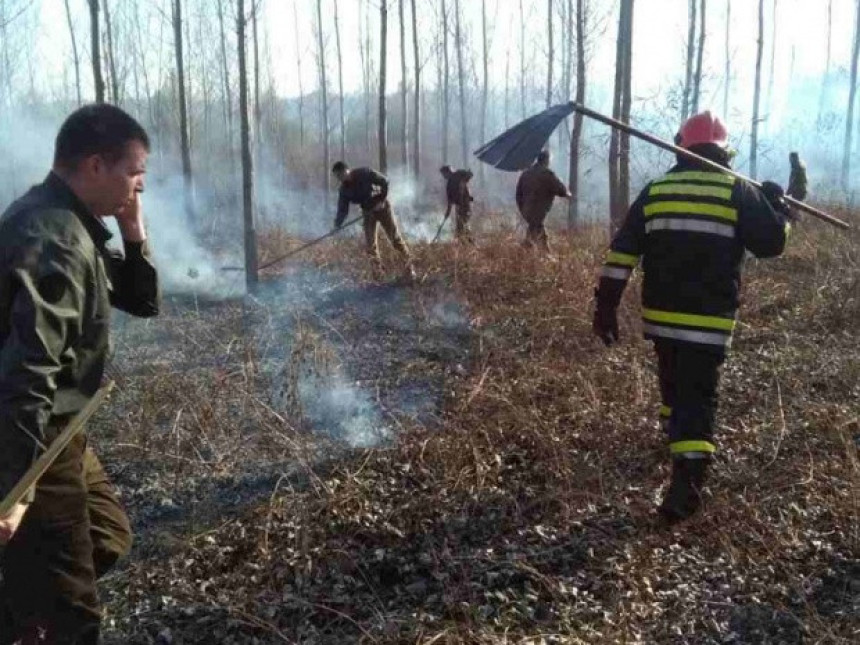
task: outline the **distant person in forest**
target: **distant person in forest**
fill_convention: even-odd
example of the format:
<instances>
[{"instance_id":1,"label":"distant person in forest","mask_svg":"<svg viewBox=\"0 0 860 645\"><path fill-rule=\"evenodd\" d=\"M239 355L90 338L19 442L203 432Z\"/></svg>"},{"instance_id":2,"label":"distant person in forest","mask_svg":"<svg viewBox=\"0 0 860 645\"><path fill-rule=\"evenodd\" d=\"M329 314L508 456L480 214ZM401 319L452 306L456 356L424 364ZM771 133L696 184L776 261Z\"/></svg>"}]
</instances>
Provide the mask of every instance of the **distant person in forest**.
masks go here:
<instances>
[{"instance_id":1,"label":"distant person in forest","mask_svg":"<svg viewBox=\"0 0 860 645\"><path fill-rule=\"evenodd\" d=\"M789 156L790 166L790 177L786 194L791 197L800 201L804 200L808 193L808 186L807 171L805 163L800 159L798 152L790 152Z\"/></svg>"},{"instance_id":2,"label":"distant person in forest","mask_svg":"<svg viewBox=\"0 0 860 645\"><path fill-rule=\"evenodd\" d=\"M473 243L469 222L471 214L471 204L473 200L469 187L469 182L474 175L470 170L464 169L453 171L450 165L443 165L439 170L446 182L446 191L447 205L444 220L448 219L453 208L455 212L455 236L457 240Z\"/></svg>"},{"instance_id":3,"label":"distant person in forest","mask_svg":"<svg viewBox=\"0 0 860 645\"><path fill-rule=\"evenodd\" d=\"M718 398L719 371L730 346L738 309L742 265L746 250L763 259L782 254L790 229L787 219L788 211L780 185L765 181L760 188L678 154L676 165L660 178L647 185L630 208L625 221L613 239L597 288L593 330L608 346L619 340L617 310L624 290L635 268L641 263L644 273L642 292L644 336L655 344L662 404L659 412L672 459L672 476L658 511L669 524L682 520L698 511L707 469L716 450L714 430ZM681 126L678 145L729 169L728 134L721 120L706 111L690 118Z\"/></svg>"},{"instance_id":4,"label":"distant person in forest","mask_svg":"<svg viewBox=\"0 0 860 645\"><path fill-rule=\"evenodd\" d=\"M549 253L548 239L545 227L545 221L550 211L555 197L571 198L571 193L567 188L549 167L551 157L548 150L543 150L538 154L535 164L526 170L520 175L516 188L516 204L527 225L527 233L523 245L528 248L536 246L544 252Z\"/></svg>"},{"instance_id":5,"label":"distant person in forest","mask_svg":"<svg viewBox=\"0 0 860 645\"><path fill-rule=\"evenodd\" d=\"M358 204L362 210L363 218L362 222L364 231L367 251L373 262L375 275L381 275L382 265L378 244L378 228L382 228L394 249L399 253L405 264L405 277L410 280L416 278L409 250L399 231L388 197L389 183L387 177L372 169L364 167L352 169L343 161L337 161L332 168L332 173L340 183L338 207L334 227L341 228L348 214L350 204Z\"/></svg>"},{"instance_id":6,"label":"distant person in forest","mask_svg":"<svg viewBox=\"0 0 860 645\"><path fill-rule=\"evenodd\" d=\"M109 351L110 308L114 307L138 317L154 317L159 311L160 293L157 273L150 259L141 201L149 144L147 133L132 117L113 105L99 104L82 107L67 118L56 137L53 167L46 179L8 207L0 219L0 489L0 498L7 495L46 446L54 441L75 414L81 411L100 387ZM0 517L0 543L4 544L0 593L0 643L94 645L99 642L101 615L96 583L131 547L130 523L105 472L83 433L77 435L42 476L28 498L7 517ZM122 238L123 252L106 247L111 235L103 220L114 217Z\"/></svg>"}]
</instances>

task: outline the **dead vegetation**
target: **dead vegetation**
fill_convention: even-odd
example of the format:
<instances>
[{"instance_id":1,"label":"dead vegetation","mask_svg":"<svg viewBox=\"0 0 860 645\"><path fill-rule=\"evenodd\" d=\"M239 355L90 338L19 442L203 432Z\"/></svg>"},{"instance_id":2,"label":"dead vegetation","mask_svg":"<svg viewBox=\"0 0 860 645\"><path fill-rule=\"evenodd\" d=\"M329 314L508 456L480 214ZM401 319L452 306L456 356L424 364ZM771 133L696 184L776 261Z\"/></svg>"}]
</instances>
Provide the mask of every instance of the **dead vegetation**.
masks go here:
<instances>
[{"instance_id":1,"label":"dead vegetation","mask_svg":"<svg viewBox=\"0 0 860 645\"><path fill-rule=\"evenodd\" d=\"M720 447L705 515L673 531L659 528L652 515L669 467L658 426L655 369L649 345L638 338L636 293L625 296L623 345L608 351L590 336L591 291L606 240L595 230L556 240L556 262L522 251L507 234L488 237L477 250L446 244L416 249L427 282L407 293L418 312L423 290L452 292L467 308L470 326L468 364L439 371L444 394L435 423L419 423L395 414L399 428L389 446L346 452L309 431L295 407L296 419L274 410L268 373L252 330L265 326L266 313L223 302L210 317L177 305L166 331L158 321L126 340L126 353L116 367L122 391L98 440L144 535L128 565L106 583L111 643L579 643L852 643L860 640L860 355L856 322L860 314L860 239L805 221L784 259L749 263L740 332L723 376ZM359 247L349 240L316 250L310 256L318 267L355 280L354 289L373 299ZM312 317L297 350L316 352L332 331ZM195 497L194 511L155 521L175 500L172 491ZM250 491L234 484L249 472L258 474ZM412 358L390 368L409 372ZM233 483L219 489L215 471ZM428 322L415 322L416 343ZM234 495L234 505L223 506L221 495ZM183 348L179 355L163 354L167 346ZM338 334L350 324L334 319Z\"/></svg>"}]
</instances>

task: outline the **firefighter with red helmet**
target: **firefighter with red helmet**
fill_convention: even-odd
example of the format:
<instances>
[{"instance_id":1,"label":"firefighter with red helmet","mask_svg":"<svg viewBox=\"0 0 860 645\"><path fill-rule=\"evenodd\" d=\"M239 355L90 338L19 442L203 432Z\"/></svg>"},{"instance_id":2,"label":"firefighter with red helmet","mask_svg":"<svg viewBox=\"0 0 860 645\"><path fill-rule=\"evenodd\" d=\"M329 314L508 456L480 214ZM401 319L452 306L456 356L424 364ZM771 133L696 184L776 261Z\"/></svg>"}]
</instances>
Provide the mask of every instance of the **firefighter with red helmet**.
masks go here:
<instances>
[{"instance_id":1,"label":"firefighter with red helmet","mask_svg":"<svg viewBox=\"0 0 860 645\"><path fill-rule=\"evenodd\" d=\"M746 250L761 259L782 254L790 228L781 186L767 181L760 188L679 155L675 166L662 177L647 185L632 205L622 226L614 237L596 291L596 308L592 330L609 346L619 338L616 310L626 285L635 268L641 264L644 273L642 295L644 336L655 343L662 403L660 411L672 459L672 478L658 511L669 524L692 516L701 505L701 490L715 450L714 429L720 368L726 356L736 323L742 265ZM686 120L675 139L680 146L727 168L731 158L726 127L707 110Z\"/></svg>"}]
</instances>

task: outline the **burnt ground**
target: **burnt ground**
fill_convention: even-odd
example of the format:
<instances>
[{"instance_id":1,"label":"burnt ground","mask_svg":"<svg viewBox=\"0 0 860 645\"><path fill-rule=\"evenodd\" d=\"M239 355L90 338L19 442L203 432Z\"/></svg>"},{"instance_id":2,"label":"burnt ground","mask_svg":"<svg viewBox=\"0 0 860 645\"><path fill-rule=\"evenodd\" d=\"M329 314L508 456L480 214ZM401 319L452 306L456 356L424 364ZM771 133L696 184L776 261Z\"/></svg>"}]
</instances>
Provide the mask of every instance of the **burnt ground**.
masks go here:
<instances>
[{"instance_id":1,"label":"burnt ground","mask_svg":"<svg viewBox=\"0 0 860 645\"><path fill-rule=\"evenodd\" d=\"M357 282L334 271L300 264L287 274L266 279L255 297L216 300L187 296L166 296L161 317L142 321L121 315L115 320L115 355L107 373L118 383L117 393L95 422L90 432L130 515L137 540L131 557L107 584L112 588L146 567L147 560L165 553L187 538L223 524L255 504L266 501L279 488L301 489L326 470L327 464L358 449L386 445L397 433L415 425L436 426L446 383L465 375L472 340L467 311L443 283L431 280L411 286L399 281ZM108 615L122 610L120 595L110 591Z\"/></svg>"}]
</instances>

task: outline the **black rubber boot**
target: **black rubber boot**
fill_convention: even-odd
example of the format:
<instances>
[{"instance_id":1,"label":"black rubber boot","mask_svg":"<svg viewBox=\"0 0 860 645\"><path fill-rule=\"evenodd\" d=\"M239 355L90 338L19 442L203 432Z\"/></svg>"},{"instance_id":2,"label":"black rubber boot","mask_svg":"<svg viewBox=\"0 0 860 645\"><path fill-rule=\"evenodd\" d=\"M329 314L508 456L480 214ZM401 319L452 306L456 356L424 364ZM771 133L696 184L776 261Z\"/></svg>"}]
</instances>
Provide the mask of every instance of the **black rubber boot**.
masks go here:
<instances>
[{"instance_id":1,"label":"black rubber boot","mask_svg":"<svg viewBox=\"0 0 860 645\"><path fill-rule=\"evenodd\" d=\"M702 489L704 484L709 463L709 459L699 458L682 458L674 458L671 481L663 500L658 510L665 522L672 524L685 520L695 514L701 506L702 500Z\"/></svg>"}]
</instances>

